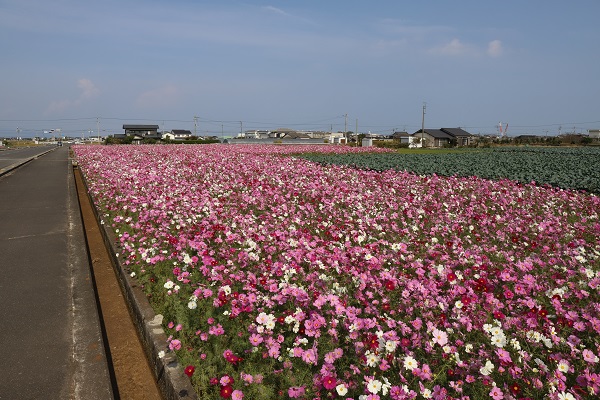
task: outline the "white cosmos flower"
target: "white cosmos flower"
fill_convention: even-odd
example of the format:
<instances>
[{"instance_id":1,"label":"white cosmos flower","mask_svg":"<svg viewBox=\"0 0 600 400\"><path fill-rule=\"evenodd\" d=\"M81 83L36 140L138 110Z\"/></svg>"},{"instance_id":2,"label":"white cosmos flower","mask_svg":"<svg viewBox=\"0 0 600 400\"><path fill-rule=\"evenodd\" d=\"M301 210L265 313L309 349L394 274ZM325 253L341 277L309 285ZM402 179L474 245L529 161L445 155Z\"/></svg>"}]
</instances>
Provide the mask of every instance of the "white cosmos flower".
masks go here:
<instances>
[{"instance_id":1,"label":"white cosmos flower","mask_svg":"<svg viewBox=\"0 0 600 400\"><path fill-rule=\"evenodd\" d=\"M271 319L265 324L265 327L269 330L273 330L275 326L275 321Z\"/></svg>"},{"instance_id":2,"label":"white cosmos flower","mask_svg":"<svg viewBox=\"0 0 600 400\"><path fill-rule=\"evenodd\" d=\"M379 359L379 357L375 354L367 351L365 355L366 355L366 362L367 366L372 367L373 367L377 366Z\"/></svg>"},{"instance_id":3,"label":"white cosmos flower","mask_svg":"<svg viewBox=\"0 0 600 400\"><path fill-rule=\"evenodd\" d=\"M574 396L570 393L566 392L562 392L558 394L558 399L561 400L576 400Z\"/></svg>"},{"instance_id":4,"label":"white cosmos flower","mask_svg":"<svg viewBox=\"0 0 600 400\"><path fill-rule=\"evenodd\" d=\"M379 380L373 379L368 383L367 388L368 391L373 394L376 394L381 390L382 384Z\"/></svg>"},{"instance_id":5,"label":"white cosmos flower","mask_svg":"<svg viewBox=\"0 0 600 400\"><path fill-rule=\"evenodd\" d=\"M490 375L493 370L495 367L493 363L489 360L486 360L486 364L481 368L480 367L480 372L481 374L486 376Z\"/></svg>"},{"instance_id":6,"label":"white cosmos flower","mask_svg":"<svg viewBox=\"0 0 600 400\"><path fill-rule=\"evenodd\" d=\"M343 383L336 386L336 390L338 394L338 395L343 396L347 394L348 390L346 386Z\"/></svg>"},{"instance_id":7,"label":"white cosmos flower","mask_svg":"<svg viewBox=\"0 0 600 400\"><path fill-rule=\"evenodd\" d=\"M414 358L410 356L406 356L404 359L404 363L403 364L405 368L411 371L418 367L418 363L417 362Z\"/></svg>"},{"instance_id":8,"label":"white cosmos flower","mask_svg":"<svg viewBox=\"0 0 600 400\"><path fill-rule=\"evenodd\" d=\"M564 373L568 372L569 368L569 365L567 361L565 360L561 360L558 365L557 370L563 373Z\"/></svg>"},{"instance_id":9,"label":"white cosmos flower","mask_svg":"<svg viewBox=\"0 0 600 400\"><path fill-rule=\"evenodd\" d=\"M497 347L503 348L506 345L507 341L506 337L503 332L502 334L492 336L491 341L491 343Z\"/></svg>"},{"instance_id":10,"label":"white cosmos flower","mask_svg":"<svg viewBox=\"0 0 600 400\"><path fill-rule=\"evenodd\" d=\"M495 326L489 331L490 335L495 336L499 335L504 334L502 330L499 326Z\"/></svg>"},{"instance_id":11,"label":"white cosmos flower","mask_svg":"<svg viewBox=\"0 0 600 400\"><path fill-rule=\"evenodd\" d=\"M387 352L390 353L394 351L397 347L397 343L394 341L386 341L385 346Z\"/></svg>"}]
</instances>

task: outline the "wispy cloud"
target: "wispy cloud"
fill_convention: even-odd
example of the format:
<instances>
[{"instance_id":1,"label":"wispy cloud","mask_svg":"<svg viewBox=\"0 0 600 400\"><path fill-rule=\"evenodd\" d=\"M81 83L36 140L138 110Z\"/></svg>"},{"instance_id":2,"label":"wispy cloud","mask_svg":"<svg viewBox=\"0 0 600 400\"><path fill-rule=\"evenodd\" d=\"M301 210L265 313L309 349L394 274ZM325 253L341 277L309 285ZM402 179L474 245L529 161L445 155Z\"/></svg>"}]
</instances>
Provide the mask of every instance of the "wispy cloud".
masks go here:
<instances>
[{"instance_id":1,"label":"wispy cloud","mask_svg":"<svg viewBox=\"0 0 600 400\"><path fill-rule=\"evenodd\" d=\"M504 50L503 49L502 42L499 40L494 40L490 42L489 41L487 52L489 56L494 57L498 57L502 55Z\"/></svg>"},{"instance_id":2,"label":"wispy cloud","mask_svg":"<svg viewBox=\"0 0 600 400\"><path fill-rule=\"evenodd\" d=\"M430 49L430 53L435 54L451 56L458 56L467 54L472 52L473 50L470 46L462 42L459 39L455 38L449 42L441 46Z\"/></svg>"},{"instance_id":3,"label":"wispy cloud","mask_svg":"<svg viewBox=\"0 0 600 400\"><path fill-rule=\"evenodd\" d=\"M78 86L82 91L80 98L80 100L92 98L96 96L99 92L98 88L95 85L91 80L83 78L78 81Z\"/></svg>"},{"instance_id":4,"label":"wispy cloud","mask_svg":"<svg viewBox=\"0 0 600 400\"><path fill-rule=\"evenodd\" d=\"M77 85L81 91L79 97L75 99L65 99L52 101L45 111L46 115L61 113L69 109L78 107L86 101L95 97L99 94L99 90L91 80L84 78L77 80Z\"/></svg>"},{"instance_id":5,"label":"wispy cloud","mask_svg":"<svg viewBox=\"0 0 600 400\"><path fill-rule=\"evenodd\" d=\"M265 6L261 8L269 12L272 12L277 14L290 17L292 15L279 8L272 6Z\"/></svg>"},{"instance_id":6,"label":"wispy cloud","mask_svg":"<svg viewBox=\"0 0 600 400\"><path fill-rule=\"evenodd\" d=\"M487 55L494 58L499 57L503 54L504 50L501 40L495 40L488 42L486 49L485 47L467 43L455 38L441 46L434 47L429 50L430 54L441 56L464 56L479 57Z\"/></svg>"}]
</instances>

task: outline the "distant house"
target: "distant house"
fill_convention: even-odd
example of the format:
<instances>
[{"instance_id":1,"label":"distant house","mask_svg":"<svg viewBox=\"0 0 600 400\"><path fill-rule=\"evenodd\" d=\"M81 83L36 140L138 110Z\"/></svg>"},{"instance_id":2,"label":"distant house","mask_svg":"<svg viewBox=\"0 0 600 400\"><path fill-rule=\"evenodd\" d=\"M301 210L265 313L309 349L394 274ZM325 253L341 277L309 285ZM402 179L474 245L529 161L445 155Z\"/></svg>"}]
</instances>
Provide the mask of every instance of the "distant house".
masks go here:
<instances>
[{"instance_id":1,"label":"distant house","mask_svg":"<svg viewBox=\"0 0 600 400\"><path fill-rule=\"evenodd\" d=\"M420 130L414 133L413 136L424 139L427 147L441 147L445 146L450 145L452 140L454 140L453 136L445 132L440 129L425 129L424 132Z\"/></svg>"},{"instance_id":2,"label":"distant house","mask_svg":"<svg viewBox=\"0 0 600 400\"><path fill-rule=\"evenodd\" d=\"M600 129L591 129L587 131L590 139L600 139Z\"/></svg>"},{"instance_id":3,"label":"distant house","mask_svg":"<svg viewBox=\"0 0 600 400\"><path fill-rule=\"evenodd\" d=\"M472 144L474 140L474 136L468 132L460 128L441 128L442 131L449 134L455 138L457 146L467 146Z\"/></svg>"},{"instance_id":4,"label":"distant house","mask_svg":"<svg viewBox=\"0 0 600 400\"><path fill-rule=\"evenodd\" d=\"M242 133L238 134L238 137L242 138L257 139L267 139L272 136L270 136L271 132L267 130L247 130Z\"/></svg>"},{"instance_id":5,"label":"distant house","mask_svg":"<svg viewBox=\"0 0 600 400\"><path fill-rule=\"evenodd\" d=\"M191 131L187 130L174 129L169 132L165 133L162 135L162 139L175 140L186 140L190 139L192 135Z\"/></svg>"},{"instance_id":6,"label":"distant house","mask_svg":"<svg viewBox=\"0 0 600 400\"><path fill-rule=\"evenodd\" d=\"M412 137L425 139L427 147L442 147L452 145L453 143L458 146L465 146L470 145L473 143L475 136L460 128L442 128L440 129L425 129L423 134L421 129L411 135L414 136Z\"/></svg>"},{"instance_id":7,"label":"distant house","mask_svg":"<svg viewBox=\"0 0 600 400\"><path fill-rule=\"evenodd\" d=\"M330 137L331 136L331 132L321 131L306 131L306 132L311 138L316 139L326 139Z\"/></svg>"},{"instance_id":8,"label":"distant house","mask_svg":"<svg viewBox=\"0 0 600 400\"><path fill-rule=\"evenodd\" d=\"M145 138L149 136L153 138L159 137L158 133L159 125L146 125L124 124L123 127L126 136L132 136L137 135L143 138Z\"/></svg>"},{"instance_id":9,"label":"distant house","mask_svg":"<svg viewBox=\"0 0 600 400\"><path fill-rule=\"evenodd\" d=\"M296 130L288 128L278 128L271 131L271 137L279 138L288 137L292 137L286 135L291 134L295 134Z\"/></svg>"},{"instance_id":10,"label":"distant house","mask_svg":"<svg viewBox=\"0 0 600 400\"><path fill-rule=\"evenodd\" d=\"M308 134L301 132L293 131L289 131L291 132L286 132L283 136L279 136L288 139L310 139L310 137Z\"/></svg>"},{"instance_id":11,"label":"distant house","mask_svg":"<svg viewBox=\"0 0 600 400\"><path fill-rule=\"evenodd\" d=\"M396 131L389 137L392 139L399 140L401 144L402 143L409 143L411 135L404 131Z\"/></svg>"}]
</instances>

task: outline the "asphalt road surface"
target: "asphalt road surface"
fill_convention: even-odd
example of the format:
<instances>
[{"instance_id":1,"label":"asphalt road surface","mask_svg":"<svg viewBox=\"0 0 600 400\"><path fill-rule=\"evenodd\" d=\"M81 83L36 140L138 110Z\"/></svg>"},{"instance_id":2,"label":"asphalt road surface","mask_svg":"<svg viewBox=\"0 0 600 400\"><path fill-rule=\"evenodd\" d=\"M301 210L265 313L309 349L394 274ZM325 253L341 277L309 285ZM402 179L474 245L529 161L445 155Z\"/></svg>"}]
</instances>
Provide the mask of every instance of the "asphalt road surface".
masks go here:
<instances>
[{"instance_id":1,"label":"asphalt road surface","mask_svg":"<svg viewBox=\"0 0 600 400\"><path fill-rule=\"evenodd\" d=\"M0 176L0 340L3 356L0 365L0 399L112 399L113 394L92 283L88 258L67 146L58 147L18 168ZM48 147L0 151L0 169L50 150Z\"/></svg>"},{"instance_id":2,"label":"asphalt road surface","mask_svg":"<svg viewBox=\"0 0 600 400\"><path fill-rule=\"evenodd\" d=\"M33 157L35 157L56 148L56 146L38 146L34 147L28 147L24 148L10 149L0 150L0 171L12 165L27 161L28 160Z\"/></svg>"}]
</instances>

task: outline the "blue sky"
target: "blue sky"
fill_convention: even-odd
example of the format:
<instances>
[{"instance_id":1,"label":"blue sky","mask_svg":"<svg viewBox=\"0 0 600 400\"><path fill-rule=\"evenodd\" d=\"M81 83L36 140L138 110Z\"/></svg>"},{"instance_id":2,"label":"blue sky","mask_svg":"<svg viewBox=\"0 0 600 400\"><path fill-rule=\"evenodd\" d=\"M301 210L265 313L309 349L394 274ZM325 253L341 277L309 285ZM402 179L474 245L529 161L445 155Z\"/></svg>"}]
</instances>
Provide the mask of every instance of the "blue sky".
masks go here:
<instances>
[{"instance_id":1,"label":"blue sky","mask_svg":"<svg viewBox=\"0 0 600 400\"><path fill-rule=\"evenodd\" d=\"M29 135L57 128L74 137L100 126L103 133L122 133L122 123L157 123L161 129L194 129L194 116L198 117L197 133L234 134L243 129L287 128L343 131L346 120L348 130L368 131L389 134L395 129L413 132L420 128L423 102L427 102L426 127L463 127L473 133L496 133L498 122L509 123L509 136L522 133L551 134L600 128L600 1L596 0L414 1L282 1L102 0L0 0L0 136Z\"/></svg>"}]
</instances>

